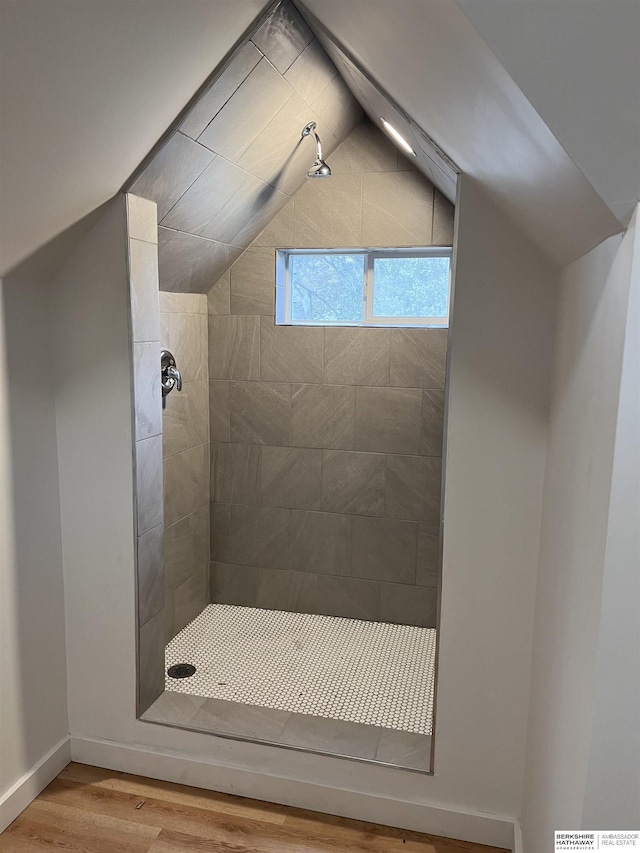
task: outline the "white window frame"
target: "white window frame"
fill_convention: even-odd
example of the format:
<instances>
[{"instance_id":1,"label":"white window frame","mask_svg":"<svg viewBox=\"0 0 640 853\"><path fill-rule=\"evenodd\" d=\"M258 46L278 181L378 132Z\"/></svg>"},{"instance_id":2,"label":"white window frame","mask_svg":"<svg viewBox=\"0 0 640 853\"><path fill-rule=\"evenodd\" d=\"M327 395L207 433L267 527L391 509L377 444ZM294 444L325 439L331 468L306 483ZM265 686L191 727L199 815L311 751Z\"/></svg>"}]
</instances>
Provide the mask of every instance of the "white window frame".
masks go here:
<instances>
[{"instance_id":1,"label":"white window frame","mask_svg":"<svg viewBox=\"0 0 640 853\"><path fill-rule=\"evenodd\" d=\"M276 311L275 322L279 325L309 326L404 327L429 328L446 328L449 324L451 293L451 262L449 268L449 276L447 300L448 312L446 317L379 317L373 315L374 280L373 271L376 258L441 257L452 259L452 247L411 247L409 248L326 248L304 249L276 249ZM350 322L338 321L293 321L291 317L290 257L304 254L313 255L323 254L346 255L362 255L364 259L363 298L363 320Z\"/></svg>"}]
</instances>

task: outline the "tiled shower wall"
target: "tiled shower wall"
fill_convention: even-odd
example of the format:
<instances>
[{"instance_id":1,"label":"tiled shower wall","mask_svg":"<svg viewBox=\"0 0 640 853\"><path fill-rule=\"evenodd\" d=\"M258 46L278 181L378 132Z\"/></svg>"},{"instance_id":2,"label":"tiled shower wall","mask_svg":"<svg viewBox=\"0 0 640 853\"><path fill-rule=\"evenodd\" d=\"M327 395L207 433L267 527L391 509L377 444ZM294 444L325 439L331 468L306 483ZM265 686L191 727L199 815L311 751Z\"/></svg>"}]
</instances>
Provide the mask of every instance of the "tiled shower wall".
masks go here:
<instances>
[{"instance_id":1,"label":"tiled shower wall","mask_svg":"<svg viewBox=\"0 0 640 853\"><path fill-rule=\"evenodd\" d=\"M454 209L370 122L363 122L328 158L334 174L329 181L308 181L209 293L209 354L212 504L211 509L211 597L217 602L431 626L435 624L439 558L440 488L447 330L286 327L274 325L274 248L452 245Z\"/></svg>"},{"instance_id":2,"label":"tiled shower wall","mask_svg":"<svg viewBox=\"0 0 640 853\"><path fill-rule=\"evenodd\" d=\"M209 422L207 328L207 301L205 295L182 293L160 293L160 332L162 348L169 349L174 355L183 380L182 391L174 390L165 398L162 419L162 433L164 480L164 575L166 640L170 640L209 603Z\"/></svg>"}]
</instances>

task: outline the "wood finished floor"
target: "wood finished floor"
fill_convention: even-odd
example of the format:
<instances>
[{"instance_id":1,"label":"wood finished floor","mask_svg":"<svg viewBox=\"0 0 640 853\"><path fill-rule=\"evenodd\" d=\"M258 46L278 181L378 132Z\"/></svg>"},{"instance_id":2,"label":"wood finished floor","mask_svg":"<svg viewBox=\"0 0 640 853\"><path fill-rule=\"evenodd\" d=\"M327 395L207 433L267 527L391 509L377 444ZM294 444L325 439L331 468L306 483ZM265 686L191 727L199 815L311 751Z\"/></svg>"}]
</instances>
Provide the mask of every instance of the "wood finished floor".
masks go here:
<instances>
[{"instance_id":1,"label":"wood finished floor","mask_svg":"<svg viewBox=\"0 0 640 853\"><path fill-rule=\"evenodd\" d=\"M497 848L446 839L208 791L73 763L72 762L0 836L0 853L36 853L47 850L68 853L215 853L392 853L397 850L403 853L508 853Z\"/></svg>"}]
</instances>

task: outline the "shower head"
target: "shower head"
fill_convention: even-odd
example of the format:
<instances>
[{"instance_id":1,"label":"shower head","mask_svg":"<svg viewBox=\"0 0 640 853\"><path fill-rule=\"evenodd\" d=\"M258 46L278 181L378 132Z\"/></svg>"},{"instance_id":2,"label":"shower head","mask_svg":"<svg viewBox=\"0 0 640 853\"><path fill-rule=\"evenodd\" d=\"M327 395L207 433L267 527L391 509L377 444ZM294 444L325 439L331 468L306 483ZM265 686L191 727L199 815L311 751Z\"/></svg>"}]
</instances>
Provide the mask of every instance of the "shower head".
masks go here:
<instances>
[{"instance_id":1,"label":"shower head","mask_svg":"<svg viewBox=\"0 0 640 853\"><path fill-rule=\"evenodd\" d=\"M322 157L322 152L320 139L316 131L316 122L313 121L306 124L301 133L301 139L313 133L316 141L316 159L307 172L307 178L327 178L331 176L331 170Z\"/></svg>"}]
</instances>

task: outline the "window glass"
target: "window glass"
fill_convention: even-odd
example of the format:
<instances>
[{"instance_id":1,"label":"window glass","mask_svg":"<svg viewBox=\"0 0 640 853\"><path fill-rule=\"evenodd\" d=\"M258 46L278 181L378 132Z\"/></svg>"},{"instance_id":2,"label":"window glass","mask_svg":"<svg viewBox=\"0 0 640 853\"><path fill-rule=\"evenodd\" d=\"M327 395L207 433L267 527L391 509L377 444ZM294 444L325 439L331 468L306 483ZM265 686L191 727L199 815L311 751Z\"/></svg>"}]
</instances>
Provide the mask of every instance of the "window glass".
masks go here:
<instances>
[{"instance_id":1,"label":"window glass","mask_svg":"<svg viewBox=\"0 0 640 853\"><path fill-rule=\"evenodd\" d=\"M321 324L344 323L360 323L363 319L363 290L365 257L361 254L336 254L332 253L310 254L291 254L289 259L290 303L290 318L292 323L316 323Z\"/></svg>"},{"instance_id":2,"label":"window glass","mask_svg":"<svg viewBox=\"0 0 640 853\"><path fill-rule=\"evenodd\" d=\"M373 302L372 313L374 317L445 318L448 314L449 284L449 257L395 257L375 257L373 261Z\"/></svg>"}]
</instances>

